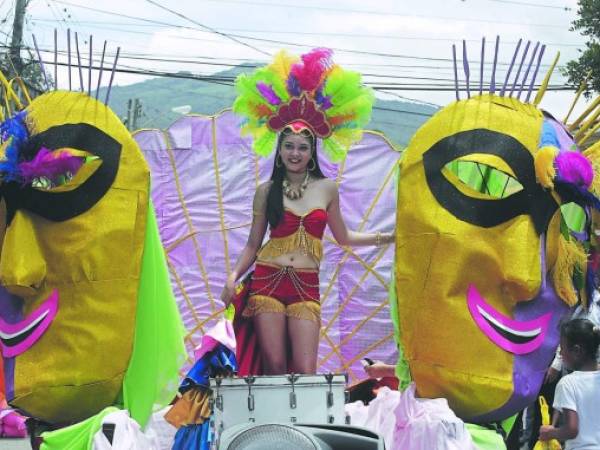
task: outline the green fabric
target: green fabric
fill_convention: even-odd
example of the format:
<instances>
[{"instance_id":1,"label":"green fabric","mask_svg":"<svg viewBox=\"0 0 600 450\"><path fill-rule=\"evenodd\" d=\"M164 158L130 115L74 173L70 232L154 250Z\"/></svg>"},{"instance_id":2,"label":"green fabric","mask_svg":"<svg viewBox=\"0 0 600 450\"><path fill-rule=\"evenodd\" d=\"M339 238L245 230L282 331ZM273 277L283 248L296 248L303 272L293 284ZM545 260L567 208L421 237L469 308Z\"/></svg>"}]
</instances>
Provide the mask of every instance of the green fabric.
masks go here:
<instances>
[{"instance_id":1,"label":"green fabric","mask_svg":"<svg viewBox=\"0 0 600 450\"><path fill-rule=\"evenodd\" d=\"M123 383L123 402L131 417L144 427L155 406L160 407L168 405L176 394L179 380L179 370L187 358L184 343L184 329L172 291L164 252L159 234L154 208L150 201L149 207L138 297L135 336L131 359Z\"/></svg>"},{"instance_id":2,"label":"green fabric","mask_svg":"<svg viewBox=\"0 0 600 450\"><path fill-rule=\"evenodd\" d=\"M479 425L466 423L466 426L474 442L479 449L480 450L506 450L506 445L501 435L496 431ZM501 422L501 425L507 435L509 434L513 427L517 418L517 414Z\"/></svg>"},{"instance_id":3,"label":"green fabric","mask_svg":"<svg viewBox=\"0 0 600 450\"><path fill-rule=\"evenodd\" d=\"M397 299L395 285L395 266L392 266L392 275L388 293L390 306L390 312L394 330L395 341L396 341L398 352L398 357L395 372L399 382L399 390L404 391L412 381L409 368L408 363L404 356L402 347L400 342L401 332L399 324L398 304Z\"/></svg>"},{"instance_id":4,"label":"green fabric","mask_svg":"<svg viewBox=\"0 0 600 450\"><path fill-rule=\"evenodd\" d=\"M94 435L101 429L102 419L107 415L120 409L113 407L107 407L98 414L78 423L65 428L49 432L42 433L43 442L39 450L88 450L92 448L93 440Z\"/></svg>"}]
</instances>

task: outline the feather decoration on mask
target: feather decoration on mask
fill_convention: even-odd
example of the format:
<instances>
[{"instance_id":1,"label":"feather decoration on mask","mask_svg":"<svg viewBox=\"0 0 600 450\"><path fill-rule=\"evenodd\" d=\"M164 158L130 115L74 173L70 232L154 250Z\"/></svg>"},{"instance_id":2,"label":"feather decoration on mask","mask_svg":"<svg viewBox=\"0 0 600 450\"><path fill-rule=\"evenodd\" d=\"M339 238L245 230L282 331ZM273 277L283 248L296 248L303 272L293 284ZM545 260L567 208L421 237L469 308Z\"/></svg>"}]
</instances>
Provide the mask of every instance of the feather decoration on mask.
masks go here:
<instances>
[{"instance_id":1,"label":"feather decoration on mask","mask_svg":"<svg viewBox=\"0 0 600 450\"><path fill-rule=\"evenodd\" d=\"M4 121L0 126L0 136L5 146L4 157L0 162L0 180L6 182L15 181L19 181L19 162L21 149L29 138L29 132L26 125L26 112L23 110Z\"/></svg>"},{"instance_id":2,"label":"feather decoration on mask","mask_svg":"<svg viewBox=\"0 0 600 450\"><path fill-rule=\"evenodd\" d=\"M44 177L54 181L59 176L67 174L75 174L79 169L83 163L82 158L74 156L66 151L60 151L54 152L44 147L42 147L36 155L33 160L19 163L19 174L21 183L26 184L31 183L34 179Z\"/></svg>"}]
</instances>

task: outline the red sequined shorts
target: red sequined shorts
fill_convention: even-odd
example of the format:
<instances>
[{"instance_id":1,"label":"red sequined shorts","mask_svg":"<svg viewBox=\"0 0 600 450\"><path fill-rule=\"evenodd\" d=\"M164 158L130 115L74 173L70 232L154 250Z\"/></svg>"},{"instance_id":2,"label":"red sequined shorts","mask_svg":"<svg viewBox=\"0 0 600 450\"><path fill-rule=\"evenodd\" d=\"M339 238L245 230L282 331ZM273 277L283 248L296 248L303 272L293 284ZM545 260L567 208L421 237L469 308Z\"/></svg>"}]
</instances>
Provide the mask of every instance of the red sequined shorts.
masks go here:
<instances>
[{"instance_id":1,"label":"red sequined shorts","mask_svg":"<svg viewBox=\"0 0 600 450\"><path fill-rule=\"evenodd\" d=\"M282 313L289 317L311 320L320 323L319 280L317 269L299 269L288 266L281 266L264 263L257 263L250 283L248 303L243 312L243 316L250 317L263 313Z\"/></svg>"}]
</instances>

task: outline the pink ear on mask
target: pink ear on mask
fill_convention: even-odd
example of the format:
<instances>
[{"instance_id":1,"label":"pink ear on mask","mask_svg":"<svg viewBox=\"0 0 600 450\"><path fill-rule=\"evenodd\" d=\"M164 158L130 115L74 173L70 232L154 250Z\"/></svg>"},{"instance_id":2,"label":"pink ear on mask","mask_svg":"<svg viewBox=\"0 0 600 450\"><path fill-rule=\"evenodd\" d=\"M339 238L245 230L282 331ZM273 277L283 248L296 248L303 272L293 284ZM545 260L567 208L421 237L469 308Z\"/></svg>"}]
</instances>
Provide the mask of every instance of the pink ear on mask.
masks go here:
<instances>
[{"instance_id":1,"label":"pink ear on mask","mask_svg":"<svg viewBox=\"0 0 600 450\"><path fill-rule=\"evenodd\" d=\"M585 156L578 152L572 151L567 151L559 154L554 161L557 171L557 177L564 181L581 188L587 189L591 186L594 176L593 168L591 162Z\"/></svg>"}]
</instances>

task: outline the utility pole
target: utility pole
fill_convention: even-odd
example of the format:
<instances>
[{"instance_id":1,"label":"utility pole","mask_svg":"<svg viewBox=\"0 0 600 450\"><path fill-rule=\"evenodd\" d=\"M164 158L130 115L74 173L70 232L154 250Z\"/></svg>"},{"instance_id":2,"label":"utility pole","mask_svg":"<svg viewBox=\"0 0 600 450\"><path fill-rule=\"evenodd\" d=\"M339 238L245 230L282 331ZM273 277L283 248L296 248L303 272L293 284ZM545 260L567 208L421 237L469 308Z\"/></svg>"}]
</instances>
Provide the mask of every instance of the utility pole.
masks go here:
<instances>
[{"instance_id":1,"label":"utility pole","mask_svg":"<svg viewBox=\"0 0 600 450\"><path fill-rule=\"evenodd\" d=\"M141 101L137 98L136 98L134 103L133 116L133 121L131 130L134 131L137 129L138 121L138 119L140 119L142 115L142 105Z\"/></svg>"},{"instance_id":2,"label":"utility pole","mask_svg":"<svg viewBox=\"0 0 600 450\"><path fill-rule=\"evenodd\" d=\"M15 12L14 17L12 39L10 49L10 59L16 72L15 76L19 76L22 69L22 62L20 54L21 45L22 45L23 28L24 18L28 0L16 0Z\"/></svg>"},{"instance_id":3,"label":"utility pole","mask_svg":"<svg viewBox=\"0 0 600 450\"><path fill-rule=\"evenodd\" d=\"M142 103L139 98L132 99L130 98L127 103L127 115L124 123L129 131L135 131L138 125L138 121L142 116Z\"/></svg>"},{"instance_id":4,"label":"utility pole","mask_svg":"<svg viewBox=\"0 0 600 450\"><path fill-rule=\"evenodd\" d=\"M127 116L125 125L130 132L132 129L132 125L131 127L132 121L132 99L129 99L127 105Z\"/></svg>"}]
</instances>

